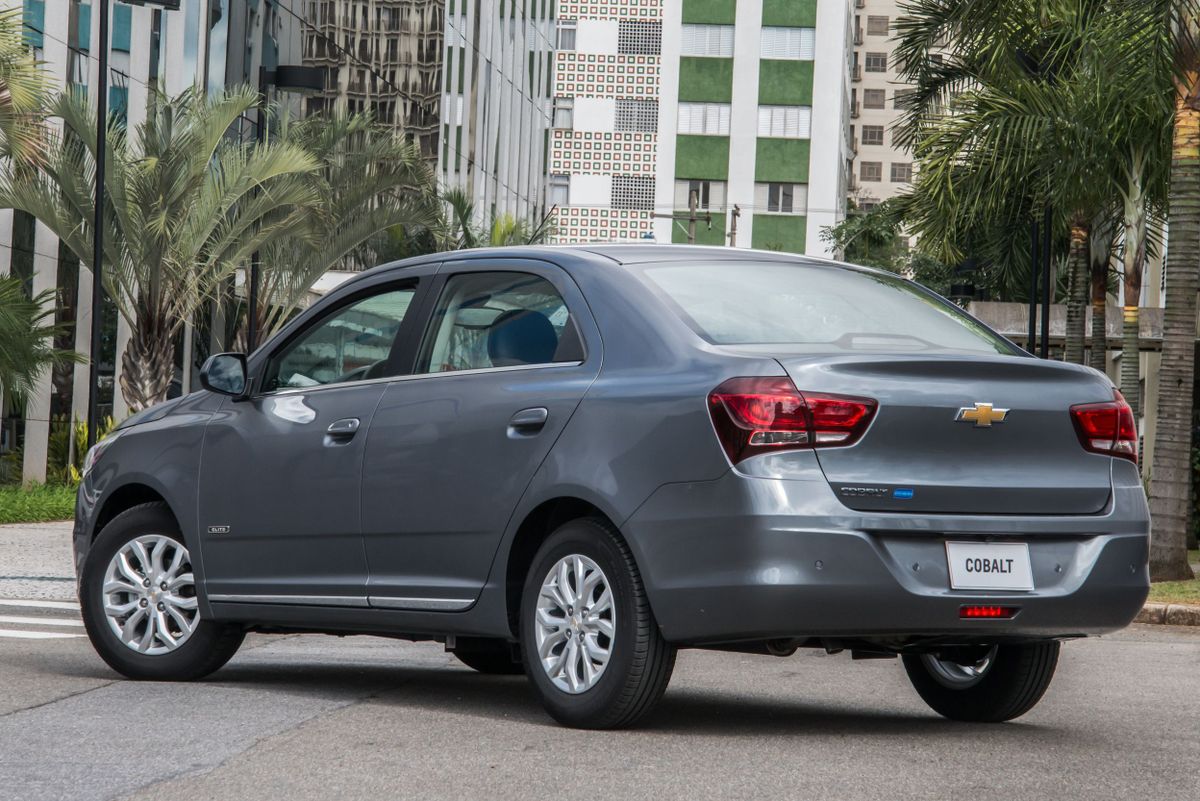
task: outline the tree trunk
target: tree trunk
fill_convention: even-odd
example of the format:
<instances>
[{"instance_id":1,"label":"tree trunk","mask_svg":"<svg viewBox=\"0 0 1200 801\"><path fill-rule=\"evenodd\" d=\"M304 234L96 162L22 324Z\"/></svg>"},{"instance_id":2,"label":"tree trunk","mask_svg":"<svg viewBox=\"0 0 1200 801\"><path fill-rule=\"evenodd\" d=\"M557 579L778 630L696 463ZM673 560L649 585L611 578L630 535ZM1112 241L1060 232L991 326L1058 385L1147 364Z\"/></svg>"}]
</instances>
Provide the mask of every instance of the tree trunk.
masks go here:
<instances>
[{"instance_id":1,"label":"tree trunk","mask_svg":"<svg viewBox=\"0 0 1200 801\"><path fill-rule=\"evenodd\" d=\"M122 359L122 370L120 378L121 391L131 411L135 413L166 399L175 370L175 357L174 336L170 324L159 316L141 314Z\"/></svg>"},{"instance_id":2,"label":"tree trunk","mask_svg":"<svg viewBox=\"0 0 1200 801\"><path fill-rule=\"evenodd\" d=\"M1197 292L1200 287L1200 113L1192 99L1199 76L1193 63L1182 86L1177 87L1169 198L1169 241L1165 270L1165 300L1162 359L1159 375L1158 417L1151 477L1150 501L1152 528L1149 559L1151 578L1156 581L1188 579L1194 577L1187 560L1186 543L1191 508L1193 401Z\"/></svg>"},{"instance_id":3,"label":"tree trunk","mask_svg":"<svg viewBox=\"0 0 1200 801\"><path fill-rule=\"evenodd\" d=\"M1086 222L1077 221L1072 225L1068 272L1069 273L1064 357L1065 361L1078 364L1084 363L1085 311L1088 300L1088 227Z\"/></svg>"},{"instance_id":4,"label":"tree trunk","mask_svg":"<svg viewBox=\"0 0 1200 801\"><path fill-rule=\"evenodd\" d=\"M1090 366L1103 372L1107 369L1106 313L1107 297L1108 251L1105 250L1103 259L1098 258L1096 252L1092 254L1090 269L1091 301L1093 312L1091 336L1092 343L1089 361Z\"/></svg>"},{"instance_id":5,"label":"tree trunk","mask_svg":"<svg viewBox=\"0 0 1200 801\"><path fill-rule=\"evenodd\" d=\"M1140 418L1140 347L1139 338L1140 320L1139 307L1126 305L1123 309L1122 318L1122 352L1120 368L1120 391L1132 408L1135 421Z\"/></svg>"}]
</instances>

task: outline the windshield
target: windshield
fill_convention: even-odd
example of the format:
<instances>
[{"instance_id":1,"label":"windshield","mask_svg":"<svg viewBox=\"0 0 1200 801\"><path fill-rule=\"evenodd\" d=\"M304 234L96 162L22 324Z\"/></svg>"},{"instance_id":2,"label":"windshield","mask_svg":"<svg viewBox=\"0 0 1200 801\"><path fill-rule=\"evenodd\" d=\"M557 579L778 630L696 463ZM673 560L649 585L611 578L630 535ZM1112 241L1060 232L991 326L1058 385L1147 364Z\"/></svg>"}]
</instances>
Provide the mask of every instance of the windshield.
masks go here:
<instances>
[{"instance_id":1,"label":"windshield","mask_svg":"<svg viewBox=\"0 0 1200 801\"><path fill-rule=\"evenodd\" d=\"M704 339L717 345L815 345L843 350L966 351L1012 355L1021 351L949 303L902 278L825 265L769 262L729 262L718 263L646 265L641 271L651 285L664 295L684 321Z\"/></svg>"}]
</instances>

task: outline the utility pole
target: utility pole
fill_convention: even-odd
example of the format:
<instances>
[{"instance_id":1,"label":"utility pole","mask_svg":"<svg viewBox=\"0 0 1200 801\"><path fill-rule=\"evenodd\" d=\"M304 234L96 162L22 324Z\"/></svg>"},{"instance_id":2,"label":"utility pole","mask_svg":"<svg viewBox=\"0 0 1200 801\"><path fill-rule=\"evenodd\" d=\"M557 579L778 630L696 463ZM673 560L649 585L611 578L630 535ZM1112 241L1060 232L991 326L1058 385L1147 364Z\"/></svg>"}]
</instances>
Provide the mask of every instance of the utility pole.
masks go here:
<instances>
[{"instance_id":1,"label":"utility pole","mask_svg":"<svg viewBox=\"0 0 1200 801\"><path fill-rule=\"evenodd\" d=\"M87 443L90 448L96 441L98 418L98 366L100 355L104 287L102 277L106 147L110 2L106 0L99 2L97 122L97 137L95 163L95 186L93 228L93 249L89 380L87 422ZM113 392L121 391L114 383Z\"/></svg>"},{"instance_id":2,"label":"utility pole","mask_svg":"<svg viewBox=\"0 0 1200 801\"><path fill-rule=\"evenodd\" d=\"M729 236L729 247L737 247L737 238L738 222L740 215L740 207L736 204L735 204L732 211L731 218L731 224Z\"/></svg>"},{"instance_id":3,"label":"utility pole","mask_svg":"<svg viewBox=\"0 0 1200 801\"><path fill-rule=\"evenodd\" d=\"M1037 330L1038 279L1040 270L1039 257L1039 230L1037 217L1033 216L1031 223L1030 279L1028 305L1028 332L1026 350L1032 355L1036 355Z\"/></svg>"},{"instance_id":4,"label":"utility pole","mask_svg":"<svg viewBox=\"0 0 1200 801\"><path fill-rule=\"evenodd\" d=\"M695 189L689 192L688 245L695 245L698 197L698 193Z\"/></svg>"},{"instance_id":5,"label":"utility pole","mask_svg":"<svg viewBox=\"0 0 1200 801\"><path fill-rule=\"evenodd\" d=\"M1054 278L1051 253L1052 237L1052 210L1048 203L1044 209L1043 231L1043 273L1041 324L1042 331L1039 354L1041 358L1045 359L1049 357L1050 323L1050 307L1053 300L1053 282Z\"/></svg>"}]
</instances>

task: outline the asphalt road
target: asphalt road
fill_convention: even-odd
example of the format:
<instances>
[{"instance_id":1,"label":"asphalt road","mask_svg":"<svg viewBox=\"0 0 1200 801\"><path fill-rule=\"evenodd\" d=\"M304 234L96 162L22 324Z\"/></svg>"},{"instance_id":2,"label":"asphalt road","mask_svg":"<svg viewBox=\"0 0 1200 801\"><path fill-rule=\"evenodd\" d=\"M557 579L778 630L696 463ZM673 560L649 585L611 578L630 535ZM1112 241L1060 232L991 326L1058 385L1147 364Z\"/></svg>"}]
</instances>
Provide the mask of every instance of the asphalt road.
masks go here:
<instances>
[{"instance_id":1,"label":"asphalt road","mask_svg":"<svg viewBox=\"0 0 1200 801\"><path fill-rule=\"evenodd\" d=\"M954 724L934 715L915 697L897 660L851 662L848 656L803 652L787 659L684 651L663 704L647 724L635 731L596 733L560 729L541 711L522 679L475 675L436 646L366 638L254 636L228 666L204 682L187 685L120 681L92 652L72 608L65 525L0 530L0 800L54 799L282 799L643 799L771 798L776 799L1200 799L1200 630L1138 626L1114 636L1066 645L1055 681L1041 705L1017 722L995 726Z\"/></svg>"}]
</instances>

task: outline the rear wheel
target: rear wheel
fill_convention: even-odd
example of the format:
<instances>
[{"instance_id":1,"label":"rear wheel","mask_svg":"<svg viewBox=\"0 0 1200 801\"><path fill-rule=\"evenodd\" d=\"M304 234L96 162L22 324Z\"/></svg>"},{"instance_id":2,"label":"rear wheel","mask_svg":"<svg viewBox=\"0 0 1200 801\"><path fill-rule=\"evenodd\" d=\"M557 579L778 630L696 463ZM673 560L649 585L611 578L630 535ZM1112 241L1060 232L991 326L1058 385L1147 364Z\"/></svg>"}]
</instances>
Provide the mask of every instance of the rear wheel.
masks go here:
<instances>
[{"instance_id":1,"label":"rear wheel","mask_svg":"<svg viewBox=\"0 0 1200 801\"><path fill-rule=\"evenodd\" d=\"M507 640L486 638L458 638L453 654L465 665L481 673L493 675L519 675L525 671L519 657L515 658L513 647Z\"/></svg>"},{"instance_id":2,"label":"rear wheel","mask_svg":"<svg viewBox=\"0 0 1200 801\"><path fill-rule=\"evenodd\" d=\"M80 585L81 612L88 636L97 652L111 667L129 678L176 681L198 679L220 668L235 654L245 635L240 627L205 619L200 615L191 558L173 516L164 503L147 503L128 509L109 522L98 536L85 560Z\"/></svg>"},{"instance_id":3,"label":"rear wheel","mask_svg":"<svg viewBox=\"0 0 1200 801\"><path fill-rule=\"evenodd\" d=\"M996 645L972 649L950 649L935 653L904 655L903 662L911 682L920 696L933 710L950 719L973 722L1002 722L1022 716L1037 704L1050 684L1056 668L1060 645L1057 640L1019 645Z\"/></svg>"},{"instance_id":4,"label":"rear wheel","mask_svg":"<svg viewBox=\"0 0 1200 801\"><path fill-rule=\"evenodd\" d=\"M568 522L555 531L540 548L525 581L520 614L521 648L527 674L547 711L562 724L581 728L600 729L630 726L649 713L664 693L674 666L676 649L663 639L649 606L639 572L628 547L607 521L589 518Z\"/></svg>"}]
</instances>

